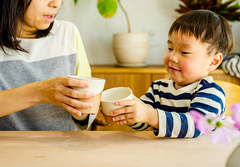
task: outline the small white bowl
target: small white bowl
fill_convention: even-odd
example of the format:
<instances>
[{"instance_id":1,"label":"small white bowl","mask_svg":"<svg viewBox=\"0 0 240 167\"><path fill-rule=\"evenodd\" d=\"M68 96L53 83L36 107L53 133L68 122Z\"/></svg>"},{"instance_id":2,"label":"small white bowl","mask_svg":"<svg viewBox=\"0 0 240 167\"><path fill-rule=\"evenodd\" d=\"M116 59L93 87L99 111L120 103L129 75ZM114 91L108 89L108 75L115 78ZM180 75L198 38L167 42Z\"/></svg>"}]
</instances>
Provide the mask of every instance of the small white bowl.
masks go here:
<instances>
[{"instance_id":1,"label":"small white bowl","mask_svg":"<svg viewBox=\"0 0 240 167\"><path fill-rule=\"evenodd\" d=\"M88 82L89 86L88 88L82 88L76 87L72 87L73 89L80 90L86 92L92 92L96 94L96 95L102 92L104 88L105 83L105 79L93 77L89 77L75 76L68 76L68 77L77 79L82 80Z\"/></svg>"},{"instance_id":2,"label":"small white bowl","mask_svg":"<svg viewBox=\"0 0 240 167\"><path fill-rule=\"evenodd\" d=\"M100 103L102 111L105 115L110 116L116 116L111 114L110 115L110 111L120 108L125 107L123 106L117 106L116 103L118 101L133 99L133 94L131 89L127 87L114 87L116 88L111 88L104 91L102 93L101 103Z\"/></svg>"},{"instance_id":3,"label":"small white bowl","mask_svg":"<svg viewBox=\"0 0 240 167\"><path fill-rule=\"evenodd\" d=\"M73 76L68 76L68 77L77 79L82 80L88 82L89 86L88 88L71 87L74 89L85 92L92 92L96 94L97 95L93 98L85 99L78 99L81 101L91 103L93 104L93 107L91 108L83 108L78 110L82 113L98 113L100 104L100 102L105 83L105 79L97 78L93 77L89 77ZM73 116L77 119L78 116Z\"/></svg>"}]
</instances>

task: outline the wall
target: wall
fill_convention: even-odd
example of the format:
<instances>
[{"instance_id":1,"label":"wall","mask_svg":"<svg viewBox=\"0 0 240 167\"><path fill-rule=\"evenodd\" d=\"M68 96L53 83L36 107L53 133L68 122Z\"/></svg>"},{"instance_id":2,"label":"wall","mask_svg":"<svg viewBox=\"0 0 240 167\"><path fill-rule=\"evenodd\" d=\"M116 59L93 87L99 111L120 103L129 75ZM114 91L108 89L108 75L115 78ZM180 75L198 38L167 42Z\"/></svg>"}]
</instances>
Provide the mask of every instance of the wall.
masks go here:
<instances>
[{"instance_id":1,"label":"wall","mask_svg":"<svg viewBox=\"0 0 240 167\"><path fill-rule=\"evenodd\" d=\"M76 24L81 34L82 38L90 64L115 64L116 60L113 54L112 47L112 35L115 33L127 32L127 25L125 17L121 9L119 8L116 14L113 18L107 19L103 18L98 12L97 7L97 0L78 0L78 3L75 7L73 0L63 0L63 4L56 18L60 20L67 20ZM145 32L152 29L155 35L151 37L151 44L146 62L148 64L163 64L163 57L167 48L168 30L173 22L179 14L174 10L177 9L180 2L179 0L122 0L122 4L128 13L131 25L132 32ZM240 25L239 21L234 23L231 23L235 39L235 46L233 52L238 53L240 52Z\"/></svg>"}]
</instances>

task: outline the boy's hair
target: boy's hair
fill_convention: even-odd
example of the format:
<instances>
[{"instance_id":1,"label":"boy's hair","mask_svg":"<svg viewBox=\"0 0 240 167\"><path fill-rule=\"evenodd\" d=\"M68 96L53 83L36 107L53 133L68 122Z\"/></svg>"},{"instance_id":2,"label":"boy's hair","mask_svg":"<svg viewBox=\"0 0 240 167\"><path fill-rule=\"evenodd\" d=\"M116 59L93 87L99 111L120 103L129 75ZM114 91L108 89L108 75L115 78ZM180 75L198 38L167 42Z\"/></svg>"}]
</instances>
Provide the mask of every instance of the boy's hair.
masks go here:
<instances>
[{"instance_id":1,"label":"boy's hair","mask_svg":"<svg viewBox=\"0 0 240 167\"><path fill-rule=\"evenodd\" d=\"M211 11L207 10L194 10L180 16L180 17L175 20L170 29L168 35L170 35L175 32L179 32L186 35L192 36L192 35L202 42L202 43L206 43L210 44L209 48L208 49L208 54L211 54L213 52L218 53L222 53L223 57L224 57L232 51L234 45L234 41L233 34L231 28L226 19L219 15L218 15Z\"/></svg>"},{"instance_id":2,"label":"boy's hair","mask_svg":"<svg viewBox=\"0 0 240 167\"><path fill-rule=\"evenodd\" d=\"M24 16L24 15L31 2L31 0L1 0L0 3L0 48L6 53L4 49L4 47L11 49L20 51L27 52L25 49L20 46L20 40L17 39L17 29L18 21L23 24ZM35 33L37 38L43 37L48 35L51 29L52 29L53 24L52 22L48 29L44 30L39 30Z\"/></svg>"}]
</instances>

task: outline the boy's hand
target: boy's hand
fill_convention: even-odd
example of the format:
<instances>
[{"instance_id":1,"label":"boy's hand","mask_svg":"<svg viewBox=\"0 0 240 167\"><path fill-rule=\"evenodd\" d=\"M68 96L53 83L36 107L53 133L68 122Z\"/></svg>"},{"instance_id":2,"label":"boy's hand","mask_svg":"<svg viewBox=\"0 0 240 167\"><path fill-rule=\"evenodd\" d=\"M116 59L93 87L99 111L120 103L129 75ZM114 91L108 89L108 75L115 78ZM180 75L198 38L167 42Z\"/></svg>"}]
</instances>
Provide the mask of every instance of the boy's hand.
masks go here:
<instances>
[{"instance_id":1,"label":"boy's hand","mask_svg":"<svg viewBox=\"0 0 240 167\"><path fill-rule=\"evenodd\" d=\"M154 127L156 126L158 129L158 114L157 110L152 108L148 106L139 99L138 98L134 96L133 100L128 100L120 101L116 102L116 105L123 106L127 106L116 110L111 111L111 114L118 115L118 116L113 117L113 121L116 121L118 125L126 124L139 123L146 123Z\"/></svg>"}]
</instances>

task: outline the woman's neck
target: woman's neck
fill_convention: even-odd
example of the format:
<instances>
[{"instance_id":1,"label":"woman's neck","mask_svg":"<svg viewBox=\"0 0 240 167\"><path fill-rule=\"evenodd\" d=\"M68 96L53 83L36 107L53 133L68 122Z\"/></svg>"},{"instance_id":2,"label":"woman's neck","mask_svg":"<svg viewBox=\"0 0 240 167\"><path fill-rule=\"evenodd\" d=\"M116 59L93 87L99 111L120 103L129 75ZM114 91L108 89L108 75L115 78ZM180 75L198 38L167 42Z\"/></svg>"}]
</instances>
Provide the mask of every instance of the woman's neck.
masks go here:
<instances>
[{"instance_id":1,"label":"woman's neck","mask_svg":"<svg viewBox=\"0 0 240 167\"><path fill-rule=\"evenodd\" d=\"M31 28L23 24L17 24L20 25L17 29L17 33L16 31L17 35L15 35L19 38L36 38L36 33L38 30L34 28Z\"/></svg>"}]
</instances>

